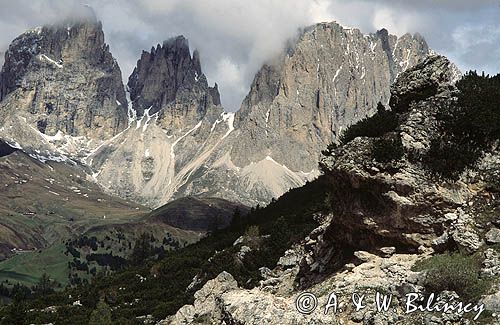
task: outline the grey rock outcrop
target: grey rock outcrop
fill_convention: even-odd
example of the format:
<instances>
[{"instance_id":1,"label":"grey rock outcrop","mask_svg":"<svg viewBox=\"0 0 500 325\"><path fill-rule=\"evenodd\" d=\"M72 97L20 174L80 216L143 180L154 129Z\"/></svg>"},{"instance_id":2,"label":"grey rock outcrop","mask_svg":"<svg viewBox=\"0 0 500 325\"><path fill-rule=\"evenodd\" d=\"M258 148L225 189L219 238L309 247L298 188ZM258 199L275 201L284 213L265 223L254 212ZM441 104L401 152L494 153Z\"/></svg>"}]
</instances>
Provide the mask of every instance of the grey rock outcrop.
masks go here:
<instances>
[{"instance_id":1,"label":"grey rock outcrop","mask_svg":"<svg viewBox=\"0 0 500 325\"><path fill-rule=\"evenodd\" d=\"M5 54L5 60L0 77L0 92L2 119L5 125L21 118L31 127L48 136L55 136L59 131L69 136L83 136L89 139L103 139L110 138L127 126L127 105L119 67L109 50L109 46L105 42L101 24L93 15L86 18L71 20L55 25L36 28L23 34L14 40ZM22 146L23 139L16 139Z\"/></svg>"},{"instance_id":2,"label":"grey rock outcrop","mask_svg":"<svg viewBox=\"0 0 500 325\"><path fill-rule=\"evenodd\" d=\"M482 303L484 303L486 309L493 312L500 312L500 290L494 294L486 296L482 301Z\"/></svg>"},{"instance_id":3,"label":"grey rock outcrop","mask_svg":"<svg viewBox=\"0 0 500 325\"><path fill-rule=\"evenodd\" d=\"M317 308L309 314L300 314L295 307L300 293L293 290L293 280L297 270L297 264L291 272L275 271L279 274L272 285L247 289L239 288L231 275L226 272L222 273L213 280L208 281L195 295L194 305L185 305L174 315L158 323L161 324L189 324L193 323L210 324L328 324L349 324L353 323L370 324L389 324L393 323L408 324L419 323L422 319L405 316L404 306L398 304L400 298L409 290L413 292L422 292L422 287L418 285L420 273L411 271L411 267L419 260L419 255L393 255L387 259L366 253L371 257L362 264L334 275L318 285L308 288L308 292L314 294L317 299ZM375 306L376 292L392 293L395 298L390 312L375 313L373 307L355 311L350 300L354 291L365 296L365 306ZM337 313L332 307L325 313L325 308L330 298L330 293L337 294Z\"/></svg>"},{"instance_id":4,"label":"grey rock outcrop","mask_svg":"<svg viewBox=\"0 0 500 325\"><path fill-rule=\"evenodd\" d=\"M231 154L233 162L238 166L244 166L269 156L294 171L310 172L316 170L321 151L329 144L337 140L343 129L361 119L374 113L378 102L387 104L390 94L390 86L397 75L416 64L430 53L428 47L420 35L412 36L408 34L400 38L389 34L385 29L375 34L363 35L358 29L347 29L335 23L321 23L306 29L299 37L295 44L273 62L265 65L257 74L249 92L236 116L235 124L241 128L238 140L240 145L232 147Z\"/></svg>"},{"instance_id":5,"label":"grey rock outcrop","mask_svg":"<svg viewBox=\"0 0 500 325\"><path fill-rule=\"evenodd\" d=\"M158 323L159 325L176 324L190 324L194 323L209 324L226 324L224 321L224 315L218 313L214 313L214 310L218 310L219 301L218 298L221 294L238 288L237 282L232 275L226 272L223 272L214 279L207 282L200 290L195 293L195 300L194 305L187 305L181 308L175 316Z\"/></svg>"},{"instance_id":6,"label":"grey rock outcrop","mask_svg":"<svg viewBox=\"0 0 500 325\"><path fill-rule=\"evenodd\" d=\"M461 251L471 254L479 250L479 249L484 243L480 235L476 229L475 224L474 218L470 215L465 213L459 208L458 210L459 214L459 218L452 224L447 232L450 240L451 238Z\"/></svg>"},{"instance_id":7,"label":"grey rock outcrop","mask_svg":"<svg viewBox=\"0 0 500 325\"><path fill-rule=\"evenodd\" d=\"M435 95L439 92L442 92L444 88L454 84L461 76L460 71L443 56L433 55L426 60L420 63L405 73L404 78L400 78L397 83L392 86L391 91L390 107L397 111L405 110L411 103L426 99Z\"/></svg>"},{"instance_id":8,"label":"grey rock outcrop","mask_svg":"<svg viewBox=\"0 0 500 325\"><path fill-rule=\"evenodd\" d=\"M491 244L496 244L500 243L500 229L496 228L493 228L487 232L485 236L487 242Z\"/></svg>"},{"instance_id":9,"label":"grey rock outcrop","mask_svg":"<svg viewBox=\"0 0 500 325\"><path fill-rule=\"evenodd\" d=\"M485 258L483 262L483 264L482 273L487 276L491 277L500 275L500 252L497 251L491 248L485 250L484 254Z\"/></svg>"}]
</instances>

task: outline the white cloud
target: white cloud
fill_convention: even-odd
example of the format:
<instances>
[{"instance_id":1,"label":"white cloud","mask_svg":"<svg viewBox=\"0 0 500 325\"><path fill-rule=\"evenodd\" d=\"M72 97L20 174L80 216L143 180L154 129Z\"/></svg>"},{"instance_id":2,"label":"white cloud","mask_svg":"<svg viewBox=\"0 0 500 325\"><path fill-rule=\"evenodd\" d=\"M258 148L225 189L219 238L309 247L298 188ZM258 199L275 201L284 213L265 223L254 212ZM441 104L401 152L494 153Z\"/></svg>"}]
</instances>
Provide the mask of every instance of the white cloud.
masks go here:
<instances>
[{"instance_id":1,"label":"white cloud","mask_svg":"<svg viewBox=\"0 0 500 325\"><path fill-rule=\"evenodd\" d=\"M498 60L500 56L500 26L495 24L479 25L467 24L462 26L458 26L453 32L451 36L454 45L453 54L459 66L463 69L473 68L475 70L483 70L489 73L494 74L499 73Z\"/></svg>"},{"instance_id":2,"label":"white cloud","mask_svg":"<svg viewBox=\"0 0 500 325\"><path fill-rule=\"evenodd\" d=\"M242 76L246 74L242 71L242 67L237 65L236 63L232 62L230 58L225 57L218 61L213 77L211 81L213 82L217 82L219 86L219 91L226 96L226 102L231 103L239 103L241 95L248 91L244 85L246 84ZM226 109L233 111L238 109L238 107L226 107Z\"/></svg>"},{"instance_id":3,"label":"white cloud","mask_svg":"<svg viewBox=\"0 0 500 325\"><path fill-rule=\"evenodd\" d=\"M335 18L331 11L331 2L327 0L314 0L311 4L309 11L310 23L324 22L328 22L334 20L335 20Z\"/></svg>"},{"instance_id":4,"label":"white cloud","mask_svg":"<svg viewBox=\"0 0 500 325\"><path fill-rule=\"evenodd\" d=\"M398 19L397 13L392 10L388 8L383 8L375 11L373 19L373 26L377 29L385 28L391 31L391 33L401 36L403 34L408 31L408 27L405 19Z\"/></svg>"}]
</instances>

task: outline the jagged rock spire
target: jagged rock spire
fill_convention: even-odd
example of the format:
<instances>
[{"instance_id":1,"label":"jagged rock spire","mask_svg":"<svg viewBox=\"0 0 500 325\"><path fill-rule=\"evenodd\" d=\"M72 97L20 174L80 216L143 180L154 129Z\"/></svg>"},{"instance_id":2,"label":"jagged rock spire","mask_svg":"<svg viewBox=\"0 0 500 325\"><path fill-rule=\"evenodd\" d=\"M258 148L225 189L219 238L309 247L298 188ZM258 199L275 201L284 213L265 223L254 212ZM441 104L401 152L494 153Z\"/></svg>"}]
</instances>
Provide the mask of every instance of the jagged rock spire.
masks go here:
<instances>
[{"instance_id":1,"label":"jagged rock spire","mask_svg":"<svg viewBox=\"0 0 500 325\"><path fill-rule=\"evenodd\" d=\"M178 36L165 41L163 44L152 48L150 52L143 51L140 59L138 60L137 65L129 79L128 84L131 99L133 102L133 108L138 112L138 116L143 115L144 110L149 109L148 113L152 115L176 100L186 95L197 97L201 95L209 97L207 101L215 105L220 105L220 96L217 87L208 87L207 79L202 73L199 53L195 50L191 56L188 40L183 36ZM204 115L204 111L207 107L200 107L200 115Z\"/></svg>"}]
</instances>

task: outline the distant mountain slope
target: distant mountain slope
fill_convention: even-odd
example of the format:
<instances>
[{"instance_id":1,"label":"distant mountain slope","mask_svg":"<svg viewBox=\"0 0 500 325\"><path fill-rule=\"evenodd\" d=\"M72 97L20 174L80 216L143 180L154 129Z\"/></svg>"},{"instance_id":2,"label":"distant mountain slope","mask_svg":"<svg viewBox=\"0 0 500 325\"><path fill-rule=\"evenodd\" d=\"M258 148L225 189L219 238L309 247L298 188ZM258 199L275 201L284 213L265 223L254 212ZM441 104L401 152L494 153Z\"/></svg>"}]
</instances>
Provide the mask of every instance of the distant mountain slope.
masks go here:
<instances>
[{"instance_id":1,"label":"distant mountain slope","mask_svg":"<svg viewBox=\"0 0 500 325\"><path fill-rule=\"evenodd\" d=\"M155 245L165 250L178 248L196 242L209 231L226 227L237 209L243 214L249 211L247 207L221 199L213 198L202 199L186 198L174 201L152 212L143 206L106 194L102 190L85 171L82 166L52 161L42 162L7 144L0 141L0 262L0 282L7 280L11 283L20 282L29 285L34 285L45 271L63 285L76 283L90 276L80 268L74 259L89 266L87 270L95 267L100 271L103 266L90 261L92 254L102 254L124 259L129 258L136 240L143 234L153 235L157 241ZM79 242L83 238L94 238L100 245L96 251L85 245L80 247L73 245L79 257L68 255L69 243Z\"/></svg>"},{"instance_id":2,"label":"distant mountain slope","mask_svg":"<svg viewBox=\"0 0 500 325\"><path fill-rule=\"evenodd\" d=\"M129 81L133 109L141 119L137 125L96 152L93 166L98 174L98 181L111 192L155 206L183 196L218 197L251 205L268 202L291 188L300 186L318 175L317 163L321 151L349 125L374 112L378 102L388 103L390 86L398 74L412 66L429 54L428 46L422 36L407 34L399 38L384 30L366 36L356 29L346 29L335 23L325 23L312 26L304 30L296 42L290 45L289 49L263 67L257 74L248 95L237 113L223 113L219 106L209 107L205 103L219 104L217 88L209 88L200 69L199 54L195 51L191 57L187 42L183 37L174 38L142 55ZM124 158L127 162L126 173L113 168Z\"/></svg>"},{"instance_id":3,"label":"distant mountain slope","mask_svg":"<svg viewBox=\"0 0 500 325\"><path fill-rule=\"evenodd\" d=\"M3 153L0 158L0 259L11 256L15 251L41 249L70 236L80 234L91 227L100 224L125 222L133 219L148 212L148 208L103 193L99 186L92 181L82 168L59 162L49 162L43 163L27 155L21 151L13 149L4 143L0 142L0 146ZM3 155L10 151L9 155Z\"/></svg>"},{"instance_id":4,"label":"distant mountain slope","mask_svg":"<svg viewBox=\"0 0 500 325\"><path fill-rule=\"evenodd\" d=\"M331 141L336 141L345 128L361 119L374 113L378 102L388 103L391 85L398 74L414 65L429 54L429 49L422 36L407 34L399 38L382 29L375 34L363 35L359 30L344 28L336 23L322 23L306 28L286 51L263 66L256 75L249 93L243 102L241 108L234 116L233 130L205 162L194 169L184 186L178 189L174 197L188 195L221 197L251 205L268 201L273 197L278 197L291 188L303 185L306 181L315 178L319 173L317 163L321 152Z\"/></svg>"},{"instance_id":5,"label":"distant mountain slope","mask_svg":"<svg viewBox=\"0 0 500 325\"><path fill-rule=\"evenodd\" d=\"M143 52L128 82L128 87L130 94L130 110L133 114L127 129L112 139L105 142L85 160L93 169L97 180L108 192L137 201L152 207L158 207L173 199L175 194L201 166L210 165L208 159L219 147L226 133L231 132L231 114L225 113L220 105L220 100L217 86L210 87L205 76L201 70L199 55L196 51L191 55L188 42L184 37L180 36L167 41L148 52Z\"/></svg>"},{"instance_id":6,"label":"distant mountain slope","mask_svg":"<svg viewBox=\"0 0 500 325\"><path fill-rule=\"evenodd\" d=\"M133 218L111 219L108 223L102 222L89 225L83 233L74 232L66 237L62 235L60 239L48 247L41 249L29 251L15 250L16 255L0 262L0 283L7 281L10 285L20 283L29 286L37 284L44 272L63 286L68 285L72 286L80 284L84 281L90 281L92 277L99 273L111 273L126 267L135 248L136 242L145 234L156 250L156 254L163 254L168 251L180 248L196 242L206 235L200 232L179 229L162 222L149 222L138 216Z\"/></svg>"}]
</instances>

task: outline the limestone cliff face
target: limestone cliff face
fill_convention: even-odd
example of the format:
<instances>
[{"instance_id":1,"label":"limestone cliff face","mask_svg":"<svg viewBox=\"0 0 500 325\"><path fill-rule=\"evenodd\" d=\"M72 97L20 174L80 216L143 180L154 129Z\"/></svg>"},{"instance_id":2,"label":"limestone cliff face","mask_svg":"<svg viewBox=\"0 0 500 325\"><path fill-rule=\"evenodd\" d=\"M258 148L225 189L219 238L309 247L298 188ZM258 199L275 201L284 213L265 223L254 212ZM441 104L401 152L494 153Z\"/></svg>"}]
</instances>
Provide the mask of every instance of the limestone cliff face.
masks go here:
<instances>
[{"instance_id":1,"label":"limestone cliff face","mask_svg":"<svg viewBox=\"0 0 500 325\"><path fill-rule=\"evenodd\" d=\"M175 117L190 118L199 121L206 113L209 105L220 105L220 97L216 84L213 88L208 87L207 80L201 70L199 53L195 50L191 57L187 39L180 35L167 41L161 46L153 47L150 52L143 52L128 82L128 86L134 110L142 117L144 110L149 110L150 115L162 110L162 115L168 115L171 123L177 124L181 121L174 121ZM187 106L183 111L179 105Z\"/></svg>"},{"instance_id":2,"label":"limestone cliff face","mask_svg":"<svg viewBox=\"0 0 500 325\"><path fill-rule=\"evenodd\" d=\"M210 87L202 71L198 51L191 53L187 40L181 36L169 40L142 54L127 84L130 99L127 103L118 67L105 43L101 25L92 16L76 23L46 27L27 32L14 41L8 51L0 79L1 98L0 137L9 143L42 158L72 159L88 166L95 180L111 193L156 207L176 198L187 196L214 196L251 205L264 204L292 188L300 186L319 175L317 163L322 150L339 136L347 126L374 112L378 102L388 104L390 87L397 75L414 65L428 54L429 50L424 40L418 35L392 36L385 30L365 36L355 29L346 29L335 23L321 23L303 30L297 40L281 55L262 67L256 76L249 93L237 113L225 113L220 105L220 95L216 85Z\"/></svg>"},{"instance_id":3,"label":"limestone cliff face","mask_svg":"<svg viewBox=\"0 0 500 325\"><path fill-rule=\"evenodd\" d=\"M263 66L257 73L249 93L236 114L215 114L204 118L200 128L182 141L192 139L191 145L199 149L197 132L204 132L206 148L195 154L184 145L175 156L177 166L189 166L178 186L168 192L174 198L186 196L215 196L252 205L269 202L271 198L278 197L291 188L297 187L319 175L317 163L322 150L339 136L347 126L374 112L378 102L388 103L391 85L398 74L414 65L430 52L421 36L404 35L401 39L391 35L384 29L373 35L364 35L356 29L345 29L335 23L315 25L303 31L297 41L278 58ZM210 94L213 89L207 87L203 77L197 82L195 77L200 74L198 55L189 56L189 50L184 48L185 39L178 38L168 42L169 46L158 47L149 53L144 52L129 83L137 114L150 107L152 113L163 106L158 122L167 131L174 125L181 129L186 125L194 127L199 115L210 111L193 99L201 98L198 94ZM207 102L218 103L218 96L208 96ZM176 122L175 116L182 116L182 122ZM201 130L209 126L210 132Z\"/></svg>"},{"instance_id":4,"label":"limestone cliff face","mask_svg":"<svg viewBox=\"0 0 500 325\"><path fill-rule=\"evenodd\" d=\"M0 77L0 93L2 118L5 125L14 126L21 117L26 124L44 135L53 136L60 132L65 135L77 137L83 136L89 139L107 139L127 127L127 110L125 94L121 78L121 72L104 39L101 23L92 16L75 21L69 21L56 25L42 27L26 32L14 40L5 54L5 60ZM17 142L24 142L19 135Z\"/></svg>"},{"instance_id":5,"label":"limestone cliff face","mask_svg":"<svg viewBox=\"0 0 500 325\"><path fill-rule=\"evenodd\" d=\"M371 35L363 35L358 29L346 29L335 23L322 23L305 30L296 43L273 64L265 65L256 75L250 91L236 117L236 123L241 129L239 140L240 145L233 148L231 153L234 163L239 166L244 166L253 161L258 161L269 155L292 170L308 172L315 169L321 150L338 137L347 126L374 112L378 102L387 104L390 96L390 86L398 74L414 65L429 53L428 46L419 35L412 36L408 34L398 38L383 30Z\"/></svg>"},{"instance_id":6,"label":"limestone cliff face","mask_svg":"<svg viewBox=\"0 0 500 325\"><path fill-rule=\"evenodd\" d=\"M95 172L95 178L108 191L155 207L164 204L173 199L176 193L188 194L178 189L189 184L188 179L203 172L199 170L210 165L209 159L220 145L226 133L231 131L228 123L221 123L229 118L220 105L220 96L216 84L209 88L207 80L201 69L199 54L196 50L191 56L188 42L184 37L180 36L167 41L148 52L143 52L128 82L128 89L130 93L130 125L126 130L101 146L87 161Z\"/></svg>"}]
</instances>

